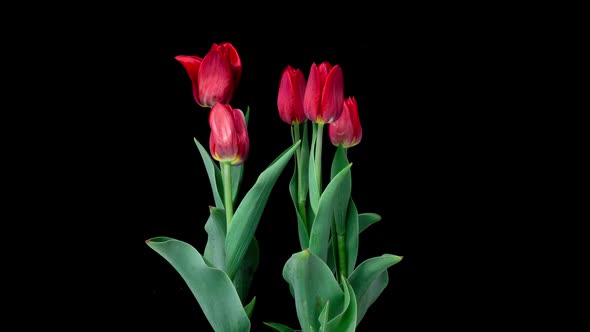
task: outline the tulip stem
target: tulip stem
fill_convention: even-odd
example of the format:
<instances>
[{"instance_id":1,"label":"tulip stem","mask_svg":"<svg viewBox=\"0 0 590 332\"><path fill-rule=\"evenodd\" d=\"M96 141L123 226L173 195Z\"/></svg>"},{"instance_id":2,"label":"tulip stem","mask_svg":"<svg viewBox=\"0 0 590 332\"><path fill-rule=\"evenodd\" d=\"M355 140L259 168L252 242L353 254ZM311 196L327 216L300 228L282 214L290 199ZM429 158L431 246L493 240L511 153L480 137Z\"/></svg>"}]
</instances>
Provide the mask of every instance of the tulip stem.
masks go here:
<instances>
[{"instance_id":1,"label":"tulip stem","mask_svg":"<svg viewBox=\"0 0 590 332\"><path fill-rule=\"evenodd\" d=\"M221 162L222 174L222 180L224 188L224 206L226 214L226 222L228 231L233 217L233 203L232 194L231 171L231 164L228 162Z\"/></svg>"},{"instance_id":2,"label":"tulip stem","mask_svg":"<svg viewBox=\"0 0 590 332\"><path fill-rule=\"evenodd\" d=\"M318 123L315 150L315 168L316 182L321 195L322 189L322 151L323 131L324 123Z\"/></svg>"},{"instance_id":3,"label":"tulip stem","mask_svg":"<svg viewBox=\"0 0 590 332\"><path fill-rule=\"evenodd\" d=\"M303 166L301 163L301 145L299 145L296 150L296 157L297 179L297 199L298 209L302 219L305 229L307 229L306 203L306 197L303 192ZM293 127L294 131L294 144L300 140L300 127L298 122L296 122Z\"/></svg>"}]
</instances>

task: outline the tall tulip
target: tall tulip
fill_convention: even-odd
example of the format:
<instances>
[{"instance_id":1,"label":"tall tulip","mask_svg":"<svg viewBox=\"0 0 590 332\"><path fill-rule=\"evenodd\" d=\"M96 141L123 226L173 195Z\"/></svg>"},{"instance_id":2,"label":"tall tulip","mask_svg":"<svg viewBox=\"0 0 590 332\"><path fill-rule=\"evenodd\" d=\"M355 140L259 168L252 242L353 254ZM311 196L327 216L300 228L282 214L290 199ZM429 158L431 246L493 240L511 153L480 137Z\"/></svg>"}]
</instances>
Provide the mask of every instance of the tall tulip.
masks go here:
<instances>
[{"instance_id":1,"label":"tall tulip","mask_svg":"<svg viewBox=\"0 0 590 332\"><path fill-rule=\"evenodd\" d=\"M339 65L332 66L329 62L325 61L318 66L314 63L312 64L306 86L304 98L304 111L308 119L312 120L315 137L313 166L314 177L310 177L310 188L314 188L312 200L312 209L316 210L319 203L319 196L315 193L321 193L322 189L322 162L321 157L322 153L323 129L324 124L334 122L341 116L343 105L344 96L343 79L342 71Z\"/></svg>"},{"instance_id":2,"label":"tall tulip","mask_svg":"<svg viewBox=\"0 0 590 332\"><path fill-rule=\"evenodd\" d=\"M241 77L242 71L242 66L240 58L235 48L231 43L224 42L218 45L214 43L209 51L204 58L190 55L179 55L174 58L183 65L189 76L192 82L193 97L199 106L206 107L212 107L215 103L219 102L227 104L231 101L236 87Z\"/></svg>"},{"instance_id":3,"label":"tall tulip","mask_svg":"<svg viewBox=\"0 0 590 332\"><path fill-rule=\"evenodd\" d=\"M348 148L356 145L361 141L362 135L362 126L361 128L358 112L358 107L356 99L351 96L344 100L342 116L339 119L329 124L328 130L330 139L333 145L337 146L341 143L344 148Z\"/></svg>"},{"instance_id":4,"label":"tall tulip","mask_svg":"<svg viewBox=\"0 0 590 332\"><path fill-rule=\"evenodd\" d=\"M306 86L306 81L301 71L288 65L283 71L280 83L277 104L280 116L283 121L291 125L302 123L307 119L303 107L303 103Z\"/></svg>"},{"instance_id":5,"label":"tall tulip","mask_svg":"<svg viewBox=\"0 0 590 332\"><path fill-rule=\"evenodd\" d=\"M247 158L249 151L249 139L243 112L239 109L232 109L230 105L221 103L216 103L211 109L209 116L209 124L211 129L209 145L210 145L210 151L214 159L221 162L236 165L242 164Z\"/></svg>"},{"instance_id":6,"label":"tall tulip","mask_svg":"<svg viewBox=\"0 0 590 332\"><path fill-rule=\"evenodd\" d=\"M339 65L332 66L330 63L325 61L318 66L313 62L309 75L304 96L304 111L307 117L314 122L319 123L330 123L338 119L342 112L344 96L343 81L343 76L342 71Z\"/></svg>"}]
</instances>

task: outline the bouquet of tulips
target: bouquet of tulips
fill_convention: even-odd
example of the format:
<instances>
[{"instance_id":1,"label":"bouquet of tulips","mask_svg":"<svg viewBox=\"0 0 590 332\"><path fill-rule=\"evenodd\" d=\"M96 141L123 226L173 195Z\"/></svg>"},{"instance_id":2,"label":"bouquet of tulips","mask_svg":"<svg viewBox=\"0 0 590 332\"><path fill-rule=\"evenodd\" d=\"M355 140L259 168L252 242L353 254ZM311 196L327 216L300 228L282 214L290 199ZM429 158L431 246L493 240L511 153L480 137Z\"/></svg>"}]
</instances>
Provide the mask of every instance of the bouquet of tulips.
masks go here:
<instances>
[{"instance_id":1,"label":"bouquet of tulips","mask_svg":"<svg viewBox=\"0 0 590 332\"><path fill-rule=\"evenodd\" d=\"M192 82L193 96L198 105L209 109L209 152L195 137L195 143L204 163L215 203L204 226L208 238L202 253L188 243L167 237L153 237L145 243L167 260L182 277L195 297L212 328L220 332L242 332L251 330L250 318L257 298L248 293L258 265L259 253L255 232L273 187L289 161L294 158L293 174L289 185L301 251L294 253L282 268L282 275L293 296L300 326L296 329L277 323L265 322L268 327L277 331L354 331L369 308L388 285L388 268L401 261L401 256L386 254L357 263L360 232L381 219L377 213L359 213L351 196L351 164L346 151L360 142L362 135L356 98L344 96L342 68L327 62L312 64L307 81L301 71L288 65L283 71L278 91L277 105L280 118L290 126L293 144L285 149L260 175L241 200L237 201L243 174L243 163L247 160L249 149L248 123L249 107L245 113L229 104L241 77L242 65L238 52L231 43L213 44L205 57L181 55L175 57L184 67ZM330 180L325 186L322 182L322 156L324 132L326 125L330 141L336 148L330 167Z\"/></svg>"}]
</instances>

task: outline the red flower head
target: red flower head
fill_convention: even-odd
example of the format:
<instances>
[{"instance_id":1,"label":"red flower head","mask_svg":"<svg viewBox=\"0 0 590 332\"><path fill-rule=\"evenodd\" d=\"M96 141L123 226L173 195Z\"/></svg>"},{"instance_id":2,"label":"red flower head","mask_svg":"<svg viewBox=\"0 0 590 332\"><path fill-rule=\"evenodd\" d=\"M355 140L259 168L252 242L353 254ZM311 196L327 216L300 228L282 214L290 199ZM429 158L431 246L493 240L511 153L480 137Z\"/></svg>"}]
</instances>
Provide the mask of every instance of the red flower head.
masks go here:
<instances>
[{"instance_id":1,"label":"red flower head","mask_svg":"<svg viewBox=\"0 0 590 332\"><path fill-rule=\"evenodd\" d=\"M337 146L341 143L345 149L356 145L361 141L362 135L362 129L358 114L358 108L356 99L353 97L349 97L344 101L342 114L339 119L329 124L329 136L333 145Z\"/></svg>"},{"instance_id":2,"label":"red flower head","mask_svg":"<svg viewBox=\"0 0 590 332\"><path fill-rule=\"evenodd\" d=\"M249 139L243 112L238 109L232 109L230 105L221 103L216 103L211 109L209 116L209 123L211 130L209 145L211 154L215 160L222 162L229 162L233 165L237 165L241 164L247 159L249 151Z\"/></svg>"},{"instance_id":3,"label":"red flower head","mask_svg":"<svg viewBox=\"0 0 590 332\"><path fill-rule=\"evenodd\" d=\"M342 71L339 65L333 67L327 62L322 62L318 68L314 62L311 68L306 87L304 99L304 112L309 119L317 123L330 123L338 119L342 112L344 96L343 81Z\"/></svg>"},{"instance_id":4,"label":"red flower head","mask_svg":"<svg viewBox=\"0 0 590 332\"><path fill-rule=\"evenodd\" d=\"M291 125L298 123L303 123L307 118L303 109L303 102L306 86L306 82L302 72L298 69L295 69L288 65L283 71L280 83L277 104L280 116L283 121Z\"/></svg>"},{"instance_id":5,"label":"red flower head","mask_svg":"<svg viewBox=\"0 0 590 332\"><path fill-rule=\"evenodd\" d=\"M232 43L225 42L218 45L214 43L209 51L203 59L196 56L179 55L175 57L185 68L192 82L193 94L194 98L198 105L205 107L212 107L216 102L227 103L231 101L236 87L241 77L242 71L242 66L240 58Z\"/></svg>"}]
</instances>

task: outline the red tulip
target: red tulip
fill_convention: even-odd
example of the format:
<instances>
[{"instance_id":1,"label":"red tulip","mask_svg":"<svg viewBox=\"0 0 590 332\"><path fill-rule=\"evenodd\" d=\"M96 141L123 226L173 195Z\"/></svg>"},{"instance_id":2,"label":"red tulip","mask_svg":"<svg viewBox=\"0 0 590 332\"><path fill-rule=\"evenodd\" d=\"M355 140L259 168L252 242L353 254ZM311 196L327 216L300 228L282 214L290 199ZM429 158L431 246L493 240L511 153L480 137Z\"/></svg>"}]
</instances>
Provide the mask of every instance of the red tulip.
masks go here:
<instances>
[{"instance_id":1,"label":"red tulip","mask_svg":"<svg viewBox=\"0 0 590 332\"><path fill-rule=\"evenodd\" d=\"M356 99L353 97L349 97L344 101L342 114L339 119L329 124L329 136L333 145L337 146L341 143L345 149L356 145L361 141L362 135L362 129L358 114L358 107Z\"/></svg>"},{"instance_id":2,"label":"red tulip","mask_svg":"<svg viewBox=\"0 0 590 332\"><path fill-rule=\"evenodd\" d=\"M283 71L280 83L277 104L280 116L283 121L291 125L298 123L303 123L307 118L303 109L303 102L306 86L306 82L302 72L298 69L295 69L288 65Z\"/></svg>"},{"instance_id":3,"label":"red tulip","mask_svg":"<svg viewBox=\"0 0 590 332\"><path fill-rule=\"evenodd\" d=\"M211 109L209 116L209 123L211 130L209 145L213 158L221 162L229 162L233 165L238 165L243 163L247 158L249 151L249 139L243 112L239 109L232 109L230 105L221 103L216 103Z\"/></svg>"},{"instance_id":4,"label":"red tulip","mask_svg":"<svg viewBox=\"0 0 590 332\"><path fill-rule=\"evenodd\" d=\"M306 87L304 99L304 112L309 119L317 123L330 123L338 119L342 112L344 96L343 81L342 71L339 65L333 67L327 62L322 62L318 68L314 62L311 68Z\"/></svg>"},{"instance_id":5,"label":"red tulip","mask_svg":"<svg viewBox=\"0 0 590 332\"><path fill-rule=\"evenodd\" d=\"M234 46L230 43L225 42L218 45L214 43L209 51L203 59L196 56L179 55L175 57L185 68L192 82L193 94L194 98L198 105L205 107L212 107L216 102L229 103L233 96L236 87L241 77L242 71L242 67L240 58Z\"/></svg>"}]
</instances>

